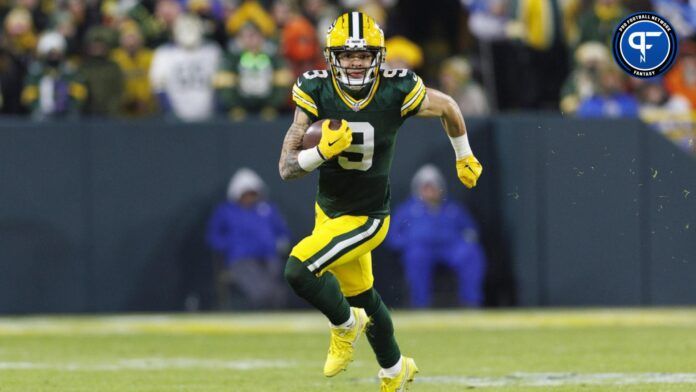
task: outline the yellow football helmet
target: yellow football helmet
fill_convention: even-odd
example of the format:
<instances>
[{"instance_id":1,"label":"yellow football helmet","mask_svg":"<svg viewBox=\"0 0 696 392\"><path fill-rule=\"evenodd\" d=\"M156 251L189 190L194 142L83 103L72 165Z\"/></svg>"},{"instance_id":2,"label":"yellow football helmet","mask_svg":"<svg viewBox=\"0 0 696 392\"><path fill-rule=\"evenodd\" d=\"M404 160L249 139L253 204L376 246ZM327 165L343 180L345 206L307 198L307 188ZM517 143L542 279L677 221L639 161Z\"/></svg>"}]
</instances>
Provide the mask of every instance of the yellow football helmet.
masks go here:
<instances>
[{"instance_id":1,"label":"yellow football helmet","mask_svg":"<svg viewBox=\"0 0 696 392\"><path fill-rule=\"evenodd\" d=\"M385 46L384 33L374 19L362 12L350 12L339 16L333 23L327 33L326 46L324 50L325 57L334 78L344 86L351 88L360 88L369 84L376 78L386 53ZM338 58L338 54L347 51L368 51L373 55L371 64L364 73L363 77L358 79L350 77L345 67L341 66Z\"/></svg>"}]
</instances>

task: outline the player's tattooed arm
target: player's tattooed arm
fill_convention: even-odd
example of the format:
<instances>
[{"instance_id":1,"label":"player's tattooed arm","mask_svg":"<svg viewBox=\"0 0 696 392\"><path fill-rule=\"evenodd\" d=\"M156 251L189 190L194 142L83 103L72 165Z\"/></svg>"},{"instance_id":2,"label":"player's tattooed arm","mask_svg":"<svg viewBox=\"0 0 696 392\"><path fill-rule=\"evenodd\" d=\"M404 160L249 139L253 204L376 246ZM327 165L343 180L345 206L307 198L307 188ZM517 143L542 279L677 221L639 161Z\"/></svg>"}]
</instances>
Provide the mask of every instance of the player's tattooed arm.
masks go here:
<instances>
[{"instance_id":1,"label":"player's tattooed arm","mask_svg":"<svg viewBox=\"0 0 696 392\"><path fill-rule=\"evenodd\" d=\"M311 122L310 118L298 107L295 111L293 122L286 133L281 152L279 163L279 170L281 178L284 180L299 178L309 173L301 167L298 162L298 155L302 148L302 140L305 133Z\"/></svg>"},{"instance_id":2,"label":"player's tattooed arm","mask_svg":"<svg viewBox=\"0 0 696 392\"><path fill-rule=\"evenodd\" d=\"M431 88L427 88L425 97L417 114L418 117L439 117L448 136L453 137L461 136L467 133L463 117L458 105L452 97L437 90Z\"/></svg>"}]
</instances>

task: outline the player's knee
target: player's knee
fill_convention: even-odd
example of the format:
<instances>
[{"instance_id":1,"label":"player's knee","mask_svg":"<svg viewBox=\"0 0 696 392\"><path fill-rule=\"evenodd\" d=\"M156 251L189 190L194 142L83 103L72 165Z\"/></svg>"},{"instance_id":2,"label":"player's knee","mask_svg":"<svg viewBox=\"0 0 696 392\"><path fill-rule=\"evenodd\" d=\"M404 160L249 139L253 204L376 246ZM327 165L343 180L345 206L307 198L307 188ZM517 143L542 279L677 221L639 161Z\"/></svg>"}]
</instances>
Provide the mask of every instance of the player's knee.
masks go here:
<instances>
[{"instance_id":1,"label":"player's knee","mask_svg":"<svg viewBox=\"0 0 696 392\"><path fill-rule=\"evenodd\" d=\"M307 279L311 279L313 275L298 259L294 257L290 257L286 263L284 271L284 277L291 287L296 288L303 286Z\"/></svg>"},{"instance_id":2,"label":"player's knee","mask_svg":"<svg viewBox=\"0 0 696 392\"><path fill-rule=\"evenodd\" d=\"M357 307L365 309L368 315L372 316L378 310L381 303L381 299L375 288L371 288L355 296L347 297L346 298L349 303L352 307Z\"/></svg>"}]
</instances>

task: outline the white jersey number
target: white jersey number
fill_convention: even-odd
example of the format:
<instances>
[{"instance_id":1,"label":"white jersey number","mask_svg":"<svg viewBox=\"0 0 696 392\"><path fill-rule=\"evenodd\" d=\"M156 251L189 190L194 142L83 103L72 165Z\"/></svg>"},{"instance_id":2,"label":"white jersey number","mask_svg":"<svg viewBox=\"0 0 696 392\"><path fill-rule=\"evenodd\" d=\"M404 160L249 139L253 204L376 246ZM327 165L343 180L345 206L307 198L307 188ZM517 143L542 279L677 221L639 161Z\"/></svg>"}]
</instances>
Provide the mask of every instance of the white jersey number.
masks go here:
<instances>
[{"instance_id":1,"label":"white jersey number","mask_svg":"<svg viewBox=\"0 0 696 392\"><path fill-rule=\"evenodd\" d=\"M327 78L328 76L328 71L324 70L310 70L312 71L307 71L303 73L303 77L306 79L310 80L318 77L321 78Z\"/></svg>"},{"instance_id":2,"label":"white jersey number","mask_svg":"<svg viewBox=\"0 0 696 392\"><path fill-rule=\"evenodd\" d=\"M384 70L383 75L386 78L390 78L395 76L402 77L406 76L408 72L408 69L387 69L389 70Z\"/></svg>"},{"instance_id":3,"label":"white jersey number","mask_svg":"<svg viewBox=\"0 0 696 392\"><path fill-rule=\"evenodd\" d=\"M374 128L369 122L348 122L352 131L353 139L352 144L339 155L338 160L339 165L344 169L366 171L372 166L372 160L374 152Z\"/></svg>"}]
</instances>

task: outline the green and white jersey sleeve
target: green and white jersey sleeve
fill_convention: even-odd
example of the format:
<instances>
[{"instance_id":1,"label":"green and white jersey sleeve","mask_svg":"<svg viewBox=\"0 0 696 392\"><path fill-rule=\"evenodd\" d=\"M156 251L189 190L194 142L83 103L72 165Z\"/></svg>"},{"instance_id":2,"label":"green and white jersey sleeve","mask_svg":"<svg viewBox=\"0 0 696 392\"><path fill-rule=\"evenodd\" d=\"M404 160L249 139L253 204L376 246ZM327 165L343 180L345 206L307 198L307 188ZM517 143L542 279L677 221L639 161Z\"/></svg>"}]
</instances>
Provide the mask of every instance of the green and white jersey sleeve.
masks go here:
<instances>
[{"instance_id":1,"label":"green and white jersey sleeve","mask_svg":"<svg viewBox=\"0 0 696 392\"><path fill-rule=\"evenodd\" d=\"M403 76L394 78L395 83L404 95L400 109L401 117L407 118L417 113L426 95L426 88L421 78L411 70L392 70L402 73ZM384 71L386 73L391 71Z\"/></svg>"},{"instance_id":2,"label":"green and white jersey sleeve","mask_svg":"<svg viewBox=\"0 0 696 392\"><path fill-rule=\"evenodd\" d=\"M304 73L298 78L292 89L292 98L296 105L308 115L313 122L319 119L319 109L321 101L319 95L322 83L329 75L327 70L312 70Z\"/></svg>"}]
</instances>

